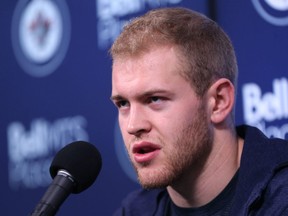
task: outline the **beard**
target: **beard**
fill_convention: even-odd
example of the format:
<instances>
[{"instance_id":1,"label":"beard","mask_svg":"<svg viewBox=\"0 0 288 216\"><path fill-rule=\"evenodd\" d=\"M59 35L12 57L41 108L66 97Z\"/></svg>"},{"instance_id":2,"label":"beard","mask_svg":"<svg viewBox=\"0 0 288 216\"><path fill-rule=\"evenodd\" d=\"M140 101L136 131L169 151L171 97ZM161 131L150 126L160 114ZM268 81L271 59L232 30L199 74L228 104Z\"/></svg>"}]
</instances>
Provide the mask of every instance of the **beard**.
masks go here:
<instances>
[{"instance_id":1,"label":"beard","mask_svg":"<svg viewBox=\"0 0 288 216\"><path fill-rule=\"evenodd\" d=\"M149 164L146 164L141 167L133 166L136 170L139 182L144 188L148 189L159 188L163 188L173 184L178 181L188 173L190 176L191 172L196 177L198 173L200 173L203 166L211 150L212 142L212 133L209 128L207 121L207 116L205 112L205 108L202 104L198 110L198 114L196 118L189 124L179 130L178 135L173 143L173 150L169 152L162 149L165 156L165 160L163 160L163 164L158 168L153 170L149 169ZM162 141L163 147L166 144Z\"/></svg>"}]
</instances>

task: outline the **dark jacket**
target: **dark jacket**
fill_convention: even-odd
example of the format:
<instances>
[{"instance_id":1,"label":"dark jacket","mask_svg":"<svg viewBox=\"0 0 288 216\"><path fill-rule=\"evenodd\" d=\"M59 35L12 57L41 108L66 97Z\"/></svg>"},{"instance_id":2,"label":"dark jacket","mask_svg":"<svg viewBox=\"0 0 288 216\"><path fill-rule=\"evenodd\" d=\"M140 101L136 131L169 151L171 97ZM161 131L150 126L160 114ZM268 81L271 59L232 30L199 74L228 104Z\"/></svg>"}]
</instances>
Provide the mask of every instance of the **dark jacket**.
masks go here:
<instances>
[{"instance_id":1,"label":"dark jacket","mask_svg":"<svg viewBox=\"0 0 288 216\"><path fill-rule=\"evenodd\" d=\"M260 131L256 128L248 126L239 126L237 129L237 134L245 139L243 153L242 153L236 192L233 202L231 212L231 216L282 216L288 216L288 142L281 139L269 139ZM165 215L165 208L170 198L166 190L156 189L158 190L142 190L133 192L123 201L122 206L115 214L115 216L161 216Z\"/></svg>"}]
</instances>

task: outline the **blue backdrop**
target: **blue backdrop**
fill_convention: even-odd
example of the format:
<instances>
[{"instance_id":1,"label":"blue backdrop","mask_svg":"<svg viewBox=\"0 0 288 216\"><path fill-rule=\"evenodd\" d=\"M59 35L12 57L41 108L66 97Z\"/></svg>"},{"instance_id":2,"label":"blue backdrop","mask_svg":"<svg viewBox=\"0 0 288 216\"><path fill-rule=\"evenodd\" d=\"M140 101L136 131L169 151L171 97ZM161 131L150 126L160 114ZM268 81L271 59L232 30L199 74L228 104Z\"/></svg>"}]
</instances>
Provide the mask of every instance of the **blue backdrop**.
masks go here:
<instances>
[{"instance_id":1,"label":"blue backdrop","mask_svg":"<svg viewBox=\"0 0 288 216\"><path fill-rule=\"evenodd\" d=\"M57 215L111 215L128 192L139 187L127 158L117 123L117 111L109 100L111 88L111 60L107 52L111 44L123 26L130 18L144 13L153 8L171 6L184 6L204 13L217 21L230 36L235 47L239 64L239 79L236 114L238 124L247 123L257 126L269 136L288 138L288 64L287 59L288 41L288 6L286 2L277 0L217 1L165 0L91 0L82 2L71 0L7 0L0 2L0 141L1 194L1 211L8 215L27 215L32 211L51 181L48 170L52 159L56 152L68 143L77 140L85 140L94 144L102 154L103 160L102 170L95 184L79 195L70 195L59 211Z\"/></svg>"}]
</instances>

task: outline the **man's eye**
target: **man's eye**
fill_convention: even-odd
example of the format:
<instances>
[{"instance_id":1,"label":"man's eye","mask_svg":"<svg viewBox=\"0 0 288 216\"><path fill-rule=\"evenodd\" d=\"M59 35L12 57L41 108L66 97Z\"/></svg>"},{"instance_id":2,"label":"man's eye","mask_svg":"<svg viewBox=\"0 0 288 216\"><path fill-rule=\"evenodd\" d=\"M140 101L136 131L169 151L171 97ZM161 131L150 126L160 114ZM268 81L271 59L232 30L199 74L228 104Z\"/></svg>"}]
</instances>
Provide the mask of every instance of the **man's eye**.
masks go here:
<instances>
[{"instance_id":1,"label":"man's eye","mask_svg":"<svg viewBox=\"0 0 288 216\"><path fill-rule=\"evenodd\" d=\"M120 108L128 106L128 102L124 100L120 101L117 101L116 104L117 107Z\"/></svg>"},{"instance_id":2,"label":"man's eye","mask_svg":"<svg viewBox=\"0 0 288 216\"><path fill-rule=\"evenodd\" d=\"M162 98L161 98L157 96L153 96L151 97L150 98L150 102L153 103L157 103L162 101Z\"/></svg>"}]
</instances>

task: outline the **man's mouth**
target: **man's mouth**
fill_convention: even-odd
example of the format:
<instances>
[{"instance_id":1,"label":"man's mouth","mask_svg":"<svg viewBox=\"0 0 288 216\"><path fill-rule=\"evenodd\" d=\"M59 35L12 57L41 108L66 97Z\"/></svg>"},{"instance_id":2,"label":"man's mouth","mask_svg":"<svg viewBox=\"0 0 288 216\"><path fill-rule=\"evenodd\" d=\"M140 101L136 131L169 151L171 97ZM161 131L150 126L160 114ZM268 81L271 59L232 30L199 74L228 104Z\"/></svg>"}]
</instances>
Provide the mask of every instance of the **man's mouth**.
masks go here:
<instances>
[{"instance_id":1,"label":"man's mouth","mask_svg":"<svg viewBox=\"0 0 288 216\"><path fill-rule=\"evenodd\" d=\"M136 144L134 145L132 150L134 158L134 160L138 163L146 163L151 161L157 156L160 151L160 147L154 144L146 142L142 142L138 144Z\"/></svg>"}]
</instances>

